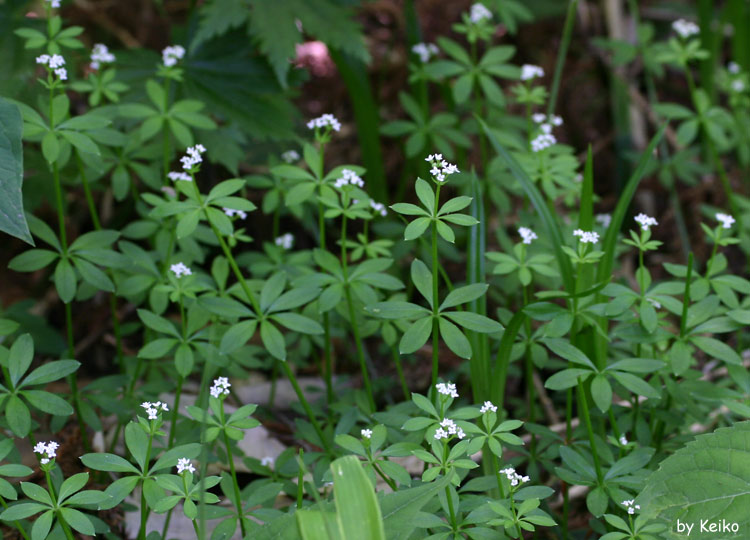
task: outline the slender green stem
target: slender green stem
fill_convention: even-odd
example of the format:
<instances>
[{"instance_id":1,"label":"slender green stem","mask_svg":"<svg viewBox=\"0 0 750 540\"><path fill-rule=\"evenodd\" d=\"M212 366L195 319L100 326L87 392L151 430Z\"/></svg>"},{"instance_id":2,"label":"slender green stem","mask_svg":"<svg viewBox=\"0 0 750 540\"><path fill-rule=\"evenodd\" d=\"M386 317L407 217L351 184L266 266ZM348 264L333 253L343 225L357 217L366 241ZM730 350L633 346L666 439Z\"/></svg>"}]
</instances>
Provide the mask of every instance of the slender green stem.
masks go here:
<instances>
[{"instance_id":1,"label":"slender green stem","mask_svg":"<svg viewBox=\"0 0 750 540\"><path fill-rule=\"evenodd\" d=\"M505 497L504 488L502 482L502 478L499 471L499 465L497 461L497 456L487 448L484 450L489 453L491 457L492 466L496 480L499 496L503 500Z\"/></svg>"},{"instance_id":2,"label":"slender green stem","mask_svg":"<svg viewBox=\"0 0 750 540\"><path fill-rule=\"evenodd\" d=\"M376 407L364 353L364 348L359 331L350 285L348 281L348 268L346 242L347 219L345 215L342 216L341 243L341 255L342 271L345 283L344 291L347 304L351 327L354 338L364 386L367 393L371 413L376 412Z\"/></svg>"},{"instance_id":3,"label":"slender green stem","mask_svg":"<svg viewBox=\"0 0 750 540\"><path fill-rule=\"evenodd\" d=\"M235 505L238 515L243 539L247 534L243 516L242 504L238 482L230 443L226 430L223 430L223 438L227 453L228 460L233 483L233 488L235 500ZM224 401L221 399L220 412L220 421L223 427L226 424L224 406Z\"/></svg>"},{"instance_id":4,"label":"slender green stem","mask_svg":"<svg viewBox=\"0 0 750 540\"><path fill-rule=\"evenodd\" d=\"M519 524L514 500L512 491L511 490L510 497L511 510L514 517L515 523L516 531L519 536L519 539L523 540L523 534Z\"/></svg>"},{"instance_id":5,"label":"slender green stem","mask_svg":"<svg viewBox=\"0 0 750 540\"><path fill-rule=\"evenodd\" d=\"M178 414L180 403L182 390L184 381L184 377L182 375L178 375L177 388L176 388L174 404L171 413L170 429L168 441L168 447L171 448L176 434L176 427L179 414Z\"/></svg>"},{"instance_id":6,"label":"slender green stem","mask_svg":"<svg viewBox=\"0 0 750 540\"><path fill-rule=\"evenodd\" d=\"M432 329L432 367L430 394L433 398L436 391L439 363L439 293L438 270L438 242L437 221L433 220L431 224L432 287L433 328ZM439 207L440 184L438 184L435 193L435 202L433 215L437 215Z\"/></svg>"},{"instance_id":7,"label":"slender green stem","mask_svg":"<svg viewBox=\"0 0 750 540\"><path fill-rule=\"evenodd\" d=\"M590 416L589 408L584 383L579 379L578 388L577 386L580 410L581 415L583 418L587 431L591 448L592 455L597 476L598 485L602 487L604 479L598 454L595 442L595 438Z\"/></svg>"},{"instance_id":8,"label":"slender green stem","mask_svg":"<svg viewBox=\"0 0 750 540\"><path fill-rule=\"evenodd\" d=\"M567 11L564 26L562 39L558 51L553 79L551 87L547 113L549 117L554 114L558 95L563 68L570 43L575 22L575 18L578 4L578 0L570 0Z\"/></svg>"},{"instance_id":9,"label":"slender green stem","mask_svg":"<svg viewBox=\"0 0 750 540\"><path fill-rule=\"evenodd\" d=\"M162 180L165 185L168 181L168 177L170 161L170 129L168 123L165 121L162 131L162 167L163 171ZM170 79L165 77L163 85L164 97L164 103L163 105L165 114L169 109L169 101Z\"/></svg>"},{"instance_id":10,"label":"slender green stem","mask_svg":"<svg viewBox=\"0 0 750 540\"><path fill-rule=\"evenodd\" d=\"M451 494L450 486L446 486L445 489L446 497L449 511L451 528L452 532L456 532L457 526L456 517ZM448 441L443 439L443 462L446 463L448 459L449 454Z\"/></svg>"},{"instance_id":11,"label":"slender green stem","mask_svg":"<svg viewBox=\"0 0 750 540\"><path fill-rule=\"evenodd\" d=\"M374 460L373 463L372 461L373 467L376 472L388 485L394 492L397 491L397 487L394 481L384 474L384 473Z\"/></svg>"},{"instance_id":12,"label":"slender green stem","mask_svg":"<svg viewBox=\"0 0 750 540\"><path fill-rule=\"evenodd\" d=\"M286 375L292 385L299 400L319 438L323 447L327 453L331 454L331 448L312 410L299 385L297 380L288 363L289 362L281 362Z\"/></svg>"},{"instance_id":13,"label":"slender green stem","mask_svg":"<svg viewBox=\"0 0 750 540\"><path fill-rule=\"evenodd\" d=\"M391 354L394 363L396 368L397 372L404 396L405 401L410 401L410 395L408 385L404 375L401 359L395 344L390 346Z\"/></svg>"},{"instance_id":14,"label":"slender green stem","mask_svg":"<svg viewBox=\"0 0 750 540\"><path fill-rule=\"evenodd\" d=\"M140 483L141 485L141 498L140 521L138 540L145 540L146 536L146 528L149 511L145 495L144 484L143 478ZM145 470L149 468L150 459L154 434L153 433L153 429L150 429L148 443L146 450L146 454L144 463L145 465Z\"/></svg>"}]
</instances>

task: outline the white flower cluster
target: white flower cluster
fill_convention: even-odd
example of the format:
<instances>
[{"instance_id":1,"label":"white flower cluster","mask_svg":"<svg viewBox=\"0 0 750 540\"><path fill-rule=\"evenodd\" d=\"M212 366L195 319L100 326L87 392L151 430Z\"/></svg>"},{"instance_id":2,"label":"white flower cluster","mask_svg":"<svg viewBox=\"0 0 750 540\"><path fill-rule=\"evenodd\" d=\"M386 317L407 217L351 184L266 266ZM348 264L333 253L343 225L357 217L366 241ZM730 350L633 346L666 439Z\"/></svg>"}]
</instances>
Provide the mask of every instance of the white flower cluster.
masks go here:
<instances>
[{"instance_id":1,"label":"white flower cluster","mask_svg":"<svg viewBox=\"0 0 750 540\"><path fill-rule=\"evenodd\" d=\"M290 233L286 233L280 236L275 239L275 244L281 247L286 250L290 250L293 246L294 242L294 236Z\"/></svg>"},{"instance_id":2,"label":"white flower cluster","mask_svg":"<svg viewBox=\"0 0 750 540\"><path fill-rule=\"evenodd\" d=\"M247 213L241 210L237 210L225 207L222 207L223 210L225 214L229 217L234 217L235 215L241 218L242 219L246 219L247 217Z\"/></svg>"},{"instance_id":3,"label":"white flower cluster","mask_svg":"<svg viewBox=\"0 0 750 540\"><path fill-rule=\"evenodd\" d=\"M506 478L510 481L510 486L516 486L527 482L530 480L528 476L522 476L516 473L515 469L512 467L508 467L499 471L500 473L505 474Z\"/></svg>"},{"instance_id":4,"label":"white flower cluster","mask_svg":"<svg viewBox=\"0 0 750 540\"><path fill-rule=\"evenodd\" d=\"M145 409L149 420L156 420L160 412L165 412L169 411L167 404L159 401L153 403L149 402L145 402L140 405Z\"/></svg>"},{"instance_id":5,"label":"white flower cluster","mask_svg":"<svg viewBox=\"0 0 750 540\"><path fill-rule=\"evenodd\" d=\"M628 443L628 441L625 435L621 435L619 439L619 442L622 446L626 446Z\"/></svg>"},{"instance_id":6,"label":"white flower cluster","mask_svg":"<svg viewBox=\"0 0 750 540\"><path fill-rule=\"evenodd\" d=\"M745 84L741 79L737 79L733 81L732 80L731 87L735 92L743 92L745 88Z\"/></svg>"},{"instance_id":7,"label":"white flower cluster","mask_svg":"<svg viewBox=\"0 0 750 540\"><path fill-rule=\"evenodd\" d=\"M622 502L622 504L626 508L629 515L633 515L635 512L635 510L640 510L640 505L635 504L635 500L626 500Z\"/></svg>"},{"instance_id":8,"label":"white flower cluster","mask_svg":"<svg viewBox=\"0 0 750 540\"><path fill-rule=\"evenodd\" d=\"M371 200L370 200L369 204L372 209L377 213L384 217L387 215L387 211L384 204Z\"/></svg>"},{"instance_id":9,"label":"white flower cluster","mask_svg":"<svg viewBox=\"0 0 750 540\"><path fill-rule=\"evenodd\" d=\"M324 114L317 118L311 120L306 124L309 129L323 128L329 126L335 131L339 131L341 127L340 122L331 114Z\"/></svg>"},{"instance_id":10,"label":"white flower cluster","mask_svg":"<svg viewBox=\"0 0 750 540\"><path fill-rule=\"evenodd\" d=\"M186 471L193 473L195 472L195 468L191 463L190 459L186 458L179 458L177 464L177 471L179 475Z\"/></svg>"},{"instance_id":11,"label":"white flower cluster","mask_svg":"<svg viewBox=\"0 0 750 540\"><path fill-rule=\"evenodd\" d=\"M727 69L730 73L734 74L738 74L740 71L740 67L738 63L733 61L732 61L727 64Z\"/></svg>"},{"instance_id":12,"label":"white flower cluster","mask_svg":"<svg viewBox=\"0 0 750 540\"><path fill-rule=\"evenodd\" d=\"M721 222L724 229L730 229L733 224L735 223L735 219L730 215L722 213L716 213L715 217L717 221Z\"/></svg>"},{"instance_id":13,"label":"white flower cluster","mask_svg":"<svg viewBox=\"0 0 750 540\"><path fill-rule=\"evenodd\" d=\"M220 377L214 380L213 385L210 389L210 393L213 398L218 398L222 395L229 395L229 388L231 385L226 377Z\"/></svg>"},{"instance_id":14,"label":"white flower cluster","mask_svg":"<svg viewBox=\"0 0 750 540\"><path fill-rule=\"evenodd\" d=\"M48 464L50 460L56 457L56 451L59 446L59 444L51 440L49 443L40 442L35 445L33 449L34 452L43 455L40 460L41 464Z\"/></svg>"},{"instance_id":15,"label":"white flower cluster","mask_svg":"<svg viewBox=\"0 0 750 540\"><path fill-rule=\"evenodd\" d=\"M594 244L599 241L599 233L595 232L584 231L580 229L576 229L573 233L574 236L579 237L581 243L589 243Z\"/></svg>"},{"instance_id":16,"label":"white flower cluster","mask_svg":"<svg viewBox=\"0 0 750 540\"><path fill-rule=\"evenodd\" d=\"M415 54L419 56L421 63L426 63L430 60L432 56L436 55L440 52L438 48L435 44L429 43L423 43L421 42L414 45L411 50Z\"/></svg>"},{"instance_id":17,"label":"white flower cluster","mask_svg":"<svg viewBox=\"0 0 750 540\"><path fill-rule=\"evenodd\" d=\"M182 46L178 45L169 46L162 50L162 54L163 62L166 67L171 67L177 64L177 62L183 58L185 54L185 50Z\"/></svg>"},{"instance_id":18,"label":"white flower cluster","mask_svg":"<svg viewBox=\"0 0 750 540\"><path fill-rule=\"evenodd\" d=\"M355 172L349 169L342 169L342 177L338 178L334 184L334 187L339 188L349 185L354 185L363 189L364 185L364 180Z\"/></svg>"},{"instance_id":19,"label":"white flower cluster","mask_svg":"<svg viewBox=\"0 0 750 540\"><path fill-rule=\"evenodd\" d=\"M170 180L175 181L188 181L188 182L192 181L192 177L188 174L182 171L178 172L174 171L170 171L167 176Z\"/></svg>"},{"instance_id":20,"label":"white flower cluster","mask_svg":"<svg viewBox=\"0 0 750 540\"><path fill-rule=\"evenodd\" d=\"M430 155L424 160L431 163L432 167L430 171L431 175L439 182L445 182L447 174L449 175L460 172L456 165L448 163L447 161L443 160L442 154L433 154L435 155Z\"/></svg>"},{"instance_id":21,"label":"white flower cluster","mask_svg":"<svg viewBox=\"0 0 750 540\"><path fill-rule=\"evenodd\" d=\"M97 71L103 63L113 63L116 59L114 54L109 51L106 45L99 43L94 45L90 58L91 58L90 68Z\"/></svg>"},{"instance_id":22,"label":"white flower cluster","mask_svg":"<svg viewBox=\"0 0 750 540\"><path fill-rule=\"evenodd\" d=\"M65 59L61 55L57 54L50 55L42 54L36 58L36 63L48 66L60 80L67 80L67 70L63 67L65 64Z\"/></svg>"},{"instance_id":23,"label":"white flower cluster","mask_svg":"<svg viewBox=\"0 0 750 540\"><path fill-rule=\"evenodd\" d=\"M659 225L656 219L647 215L643 213L639 213L634 219L641 227L643 231L647 231L651 228L649 227Z\"/></svg>"},{"instance_id":24,"label":"white flower cluster","mask_svg":"<svg viewBox=\"0 0 750 540\"><path fill-rule=\"evenodd\" d=\"M521 68L521 75L520 77L522 81L525 81L533 79L537 77L544 77L544 71L542 67L534 65L528 64L524 64Z\"/></svg>"},{"instance_id":25,"label":"white flower cluster","mask_svg":"<svg viewBox=\"0 0 750 540\"><path fill-rule=\"evenodd\" d=\"M531 141L531 147L532 151L536 153L548 148L557 143L556 137L550 133L543 132ZM549 126L549 124L544 124L541 126Z\"/></svg>"},{"instance_id":26,"label":"white flower cluster","mask_svg":"<svg viewBox=\"0 0 750 540\"><path fill-rule=\"evenodd\" d=\"M538 239L538 237L535 232L533 232L530 228L524 227L519 227L518 231L522 239L522 243L527 245L531 244L533 240Z\"/></svg>"},{"instance_id":27,"label":"white flower cluster","mask_svg":"<svg viewBox=\"0 0 750 540\"><path fill-rule=\"evenodd\" d=\"M683 19L679 19L673 22L672 27L675 32L683 38L687 38L700 32L699 27L694 22Z\"/></svg>"},{"instance_id":28,"label":"white flower cluster","mask_svg":"<svg viewBox=\"0 0 750 540\"><path fill-rule=\"evenodd\" d=\"M371 429L362 429L361 431L361 435L363 438L370 439L373 433Z\"/></svg>"},{"instance_id":29,"label":"white flower cluster","mask_svg":"<svg viewBox=\"0 0 750 540\"><path fill-rule=\"evenodd\" d=\"M170 270L174 273L177 278L179 278L185 275L187 276L192 275L191 269L181 262L170 265Z\"/></svg>"},{"instance_id":30,"label":"white flower cluster","mask_svg":"<svg viewBox=\"0 0 750 540\"><path fill-rule=\"evenodd\" d=\"M436 432L434 436L436 440L447 439L451 437L452 435L456 435L459 439L463 439L465 436L464 430L456 425L454 421L446 418L441 421L440 426Z\"/></svg>"},{"instance_id":31,"label":"white flower cluster","mask_svg":"<svg viewBox=\"0 0 750 540\"><path fill-rule=\"evenodd\" d=\"M611 222L612 218L611 214L608 214L605 213L601 214L597 214L595 217L595 221L600 224L601 224L603 228L608 228Z\"/></svg>"},{"instance_id":32,"label":"white flower cluster","mask_svg":"<svg viewBox=\"0 0 750 540\"><path fill-rule=\"evenodd\" d=\"M270 467L274 464L274 458L269 456L265 456L267 457L263 457L260 461L261 466Z\"/></svg>"},{"instance_id":33,"label":"white flower cluster","mask_svg":"<svg viewBox=\"0 0 750 540\"><path fill-rule=\"evenodd\" d=\"M441 394L449 396L453 398L458 398L459 396L456 389L456 385L453 383L437 383L436 386L437 391Z\"/></svg>"},{"instance_id":34,"label":"white flower cluster","mask_svg":"<svg viewBox=\"0 0 750 540\"><path fill-rule=\"evenodd\" d=\"M60 8L61 2L61 0L46 0L50 5L50 7L55 9Z\"/></svg>"},{"instance_id":35,"label":"white flower cluster","mask_svg":"<svg viewBox=\"0 0 750 540\"><path fill-rule=\"evenodd\" d=\"M281 154L281 158L284 162L289 163L294 163L300 159L299 153L295 150L288 150Z\"/></svg>"},{"instance_id":36,"label":"white flower cluster","mask_svg":"<svg viewBox=\"0 0 750 540\"><path fill-rule=\"evenodd\" d=\"M180 158L184 170L191 170L195 166L203 161L202 154L206 152L206 148L201 144L198 144L192 147L188 147L186 150L186 155Z\"/></svg>"},{"instance_id":37,"label":"white flower cluster","mask_svg":"<svg viewBox=\"0 0 750 540\"><path fill-rule=\"evenodd\" d=\"M472 23L477 24L483 20L487 19L488 20L492 19L492 13L482 3L476 3L471 6L469 18Z\"/></svg>"},{"instance_id":38,"label":"white flower cluster","mask_svg":"<svg viewBox=\"0 0 750 540\"><path fill-rule=\"evenodd\" d=\"M548 116L542 113L534 113L531 118L534 122L538 124L548 124L557 127L563 125L563 120L559 115L554 115Z\"/></svg>"},{"instance_id":39,"label":"white flower cluster","mask_svg":"<svg viewBox=\"0 0 750 540\"><path fill-rule=\"evenodd\" d=\"M480 409L480 413L485 414L483 413L490 412L496 412L497 410L497 406L493 405L491 401L485 401L483 405Z\"/></svg>"}]
</instances>

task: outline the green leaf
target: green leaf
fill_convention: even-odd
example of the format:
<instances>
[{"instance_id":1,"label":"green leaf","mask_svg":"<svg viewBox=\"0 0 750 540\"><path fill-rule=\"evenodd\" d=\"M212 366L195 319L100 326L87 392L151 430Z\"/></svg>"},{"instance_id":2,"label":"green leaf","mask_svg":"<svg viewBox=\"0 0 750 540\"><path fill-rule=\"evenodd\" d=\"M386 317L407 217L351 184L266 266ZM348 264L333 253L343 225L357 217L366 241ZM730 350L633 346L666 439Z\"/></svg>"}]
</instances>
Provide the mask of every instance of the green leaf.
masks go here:
<instances>
[{"instance_id":1,"label":"green leaf","mask_svg":"<svg viewBox=\"0 0 750 540\"><path fill-rule=\"evenodd\" d=\"M62 517L68 524L71 527L84 535L95 536L96 532L94 526L88 516L77 510L70 508L62 508L61 511Z\"/></svg>"},{"instance_id":2,"label":"green leaf","mask_svg":"<svg viewBox=\"0 0 750 540\"><path fill-rule=\"evenodd\" d=\"M417 289L432 308L433 306L433 278L431 272L423 262L415 258L411 265L411 277L414 284Z\"/></svg>"},{"instance_id":3,"label":"green leaf","mask_svg":"<svg viewBox=\"0 0 750 540\"><path fill-rule=\"evenodd\" d=\"M399 345L399 350L401 354L408 354L416 351L424 345L432 332L432 323L433 317L430 315L416 321L406 330L401 339Z\"/></svg>"},{"instance_id":4,"label":"green leaf","mask_svg":"<svg viewBox=\"0 0 750 540\"><path fill-rule=\"evenodd\" d=\"M642 507L642 515L645 520L653 520L666 526L673 531L678 518L683 523L696 523L689 538L706 540L720 538L729 538L736 535L702 531L698 524L703 520L709 523L720 520L737 524L740 531L747 530L750 525L750 514L746 511L750 500L750 492L747 487L750 483L750 422L739 422L730 427L720 428L712 433L697 436L695 440L660 462L658 469L648 477L645 487L635 501ZM671 533L668 538L678 538L677 534Z\"/></svg>"},{"instance_id":5,"label":"green leaf","mask_svg":"<svg viewBox=\"0 0 750 540\"><path fill-rule=\"evenodd\" d=\"M27 518L40 512L47 509L49 506L37 503L22 503L14 505L3 511L0 515L0 519L4 521L14 521Z\"/></svg>"},{"instance_id":6,"label":"green leaf","mask_svg":"<svg viewBox=\"0 0 750 540\"><path fill-rule=\"evenodd\" d=\"M263 344L271 355L278 359L283 361L286 360L286 345L283 334L272 324L265 320L260 323L260 334Z\"/></svg>"},{"instance_id":7,"label":"green leaf","mask_svg":"<svg viewBox=\"0 0 750 540\"><path fill-rule=\"evenodd\" d=\"M354 456L345 456L334 461L331 465L334 484L334 497L337 510L339 526L342 538L355 538L363 540L386 540L381 512L374 489L363 469L358 458Z\"/></svg>"},{"instance_id":8,"label":"green leaf","mask_svg":"<svg viewBox=\"0 0 750 540\"><path fill-rule=\"evenodd\" d=\"M582 351L563 339L557 338L551 338L542 340L543 343L554 353L568 361L586 366L593 370L596 369L594 365L591 361Z\"/></svg>"},{"instance_id":9,"label":"green leaf","mask_svg":"<svg viewBox=\"0 0 750 540\"><path fill-rule=\"evenodd\" d=\"M22 382L19 387L23 387L48 383L62 378L76 371L81 364L75 360L60 360L47 363L33 370Z\"/></svg>"},{"instance_id":10,"label":"green leaf","mask_svg":"<svg viewBox=\"0 0 750 540\"><path fill-rule=\"evenodd\" d=\"M128 473L139 473L138 469L129 462L123 458L114 454L106 453L91 453L82 455L80 458L83 464L88 468L100 471Z\"/></svg>"},{"instance_id":11,"label":"green leaf","mask_svg":"<svg viewBox=\"0 0 750 540\"><path fill-rule=\"evenodd\" d=\"M443 476L431 483L408 489L402 489L397 492L388 494L382 497L380 504L385 530L386 537L390 540L406 540L411 537L416 526L415 519L418 513L426 504L435 499L439 492L444 492L445 488L450 482L450 476Z\"/></svg>"},{"instance_id":12,"label":"green leaf","mask_svg":"<svg viewBox=\"0 0 750 540\"><path fill-rule=\"evenodd\" d=\"M692 343L710 356L724 361L729 364L740 365L742 364L742 360L738 353L725 343L714 338L699 336L690 337L691 344Z\"/></svg>"},{"instance_id":13,"label":"green leaf","mask_svg":"<svg viewBox=\"0 0 750 540\"><path fill-rule=\"evenodd\" d=\"M13 258L7 266L12 270L22 272L29 272L38 270L47 266L57 259L59 255L54 251L42 249L31 249ZM0 210L0 222L3 219L2 210Z\"/></svg>"},{"instance_id":14,"label":"green leaf","mask_svg":"<svg viewBox=\"0 0 750 540\"><path fill-rule=\"evenodd\" d=\"M9 426L15 435L22 438L27 436L31 428L31 421L30 412L27 406L15 395L10 395L5 405L5 416Z\"/></svg>"},{"instance_id":15,"label":"green leaf","mask_svg":"<svg viewBox=\"0 0 750 540\"><path fill-rule=\"evenodd\" d=\"M18 382L28 369L33 359L34 351L34 343L30 334L23 334L17 338L11 347L8 359L8 365L11 382L14 387L17 386Z\"/></svg>"},{"instance_id":16,"label":"green leaf","mask_svg":"<svg viewBox=\"0 0 750 540\"><path fill-rule=\"evenodd\" d=\"M404 231L404 240L409 241L413 240L420 237L427 229L432 222L430 218L426 217L420 217L408 224Z\"/></svg>"},{"instance_id":17,"label":"green leaf","mask_svg":"<svg viewBox=\"0 0 750 540\"><path fill-rule=\"evenodd\" d=\"M60 487L58 494L58 502L62 502L71 495L81 490L85 486L88 481L89 473L78 473L66 479Z\"/></svg>"},{"instance_id":18,"label":"green leaf","mask_svg":"<svg viewBox=\"0 0 750 540\"><path fill-rule=\"evenodd\" d=\"M465 359L470 359L472 355L472 351L471 344L461 330L452 323L441 317L439 320L439 328L441 337L452 352Z\"/></svg>"},{"instance_id":19,"label":"green leaf","mask_svg":"<svg viewBox=\"0 0 750 540\"><path fill-rule=\"evenodd\" d=\"M428 182L418 177L415 184L415 190L418 198L427 211L432 215L435 209L435 197L433 189Z\"/></svg>"},{"instance_id":20,"label":"green leaf","mask_svg":"<svg viewBox=\"0 0 750 540\"><path fill-rule=\"evenodd\" d=\"M612 390L606 376L599 374L594 377L591 383L591 393L595 404L602 412L606 412L610 408L612 400Z\"/></svg>"},{"instance_id":21,"label":"green leaf","mask_svg":"<svg viewBox=\"0 0 750 540\"><path fill-rule=\"evenodd\" d=\"M156 331L164 334L168 334L176 338L181 339L180 335L172 323L168 320L146 309L138 309L137 313L142 322L148 327Z\"/></svg>"},{"instance_id":22,"label":"green leaf","mask_svg":"<svg viewBox=\"0 0 750 540\"><path fill-rule=\"evenodd\" d=\"M482 283L478 283L456 288L448 294L440 306L440 311L457 305L471 302L486 293L489 285Z\"/></svg>"},{"instance_id":23,"label":"green leaf","mask_svg":"<svg viewBox=\"0 0 750 540\"><path fill-rule=\"evenodd\" d=\"M224 335L221 340L220 349L223 354L228 354L235 351L246 344L250 340L254 334L257 326L257 320L252 319L240 322L232 326Z\"/></svg>"},{"instance_id":24,"label":"green leaf","mask_svg":"<svg viewBox=\"0 0 750 540\"><path fill-rule=\"evenodd\" d=\"M72 301L76 293L77 281L75 272L68 259L60 259L56 267L54 275L54 280L57 291L60 298L66 304Z\"/></svg>"},{"instance_id":25,"label":"green leaf","mask_svg":"<svg viewBox=\"0 0 750 540\"><path fill-rule=\"evenodd\" d=\"M23 124L21 115L17 106L5 100L0 97L0 230L34 245L26 220L23 207L22 187L23 181L23 162L22 139Z\"/></svg>"},{"instance_id":26,"label":"green leaf","mask_svg":"<svg viewBox=\"0 0 750 540\"><path fill-rule=\"evenodd\" d=\"M52 393L40 390L22 390L20 393L33 407L49 414L60 415L70 415L74 412L72 407L62 398Z\"/></svg>"},{"instance_id":27,"label":"green leaf","mask_svg":"<svg viewBox=\"0 0 750 540\"><path fill-rule=\"evenodd\" d=\"M278 322L287 328L293 331L311 335L318 335L323 333L324 331L323 327L316 321L305 316L294 313L289 312L273 315L271 317L272 319Z\"/></svg>"},{"instance_id":28,"label":"green leaf","mask_svg":"<svg viewBox=\"0 0 750 540\"><path fill-rule=\"evenodd\" d=\"M444 313L440 316L446 317L466 329L472 331L483 333L496 333L503 329L502 325L485 316L468 311L460 312L454 311L452 312Z\"/></svg>"},{"instance_id":29,"label":"green leaf","mask_svg":"<svg viewBox=\"0 0 750 540\"><path fill-rule=\"evenodd\" d=\"M53 510L48 510L36 518L32 527L31 534L31 539L34 540L47 538L53 522L54 520L55 514Z\"/></svg>"}]
</instances>

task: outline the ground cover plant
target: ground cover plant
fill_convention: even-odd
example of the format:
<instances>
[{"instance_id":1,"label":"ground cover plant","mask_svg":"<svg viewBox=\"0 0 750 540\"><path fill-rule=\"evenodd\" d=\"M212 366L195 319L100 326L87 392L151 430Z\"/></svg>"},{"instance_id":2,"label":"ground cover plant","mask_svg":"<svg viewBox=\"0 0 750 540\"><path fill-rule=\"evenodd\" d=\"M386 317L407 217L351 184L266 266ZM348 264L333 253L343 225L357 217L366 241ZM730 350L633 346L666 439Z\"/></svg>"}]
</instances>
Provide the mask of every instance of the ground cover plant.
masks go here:
<instances>
[{"instance_id":1,"label":"ground cover plant","mask_svg":"<svg viewBox=\"0 0 750 540\"><path fill-rule=\"evenodd\" d=\"M750 321L750 136L750 6L741 0L713 3L609 2L517 2L454 3L219 0L186 3L140 2L158 36L145 38L134 14L79 1L0 2L0 49L12 75L0 83L0 224L4 243L0 297L0 531L4 538L270 539L587 538L647 540L661 538L749 538L750 359L746 328ZM384 58L400 58L400 67L375 82ZM387 18L400 22L382 33ZM537 46L520 47L533 34Z\"/></svg>"}]
</instances>

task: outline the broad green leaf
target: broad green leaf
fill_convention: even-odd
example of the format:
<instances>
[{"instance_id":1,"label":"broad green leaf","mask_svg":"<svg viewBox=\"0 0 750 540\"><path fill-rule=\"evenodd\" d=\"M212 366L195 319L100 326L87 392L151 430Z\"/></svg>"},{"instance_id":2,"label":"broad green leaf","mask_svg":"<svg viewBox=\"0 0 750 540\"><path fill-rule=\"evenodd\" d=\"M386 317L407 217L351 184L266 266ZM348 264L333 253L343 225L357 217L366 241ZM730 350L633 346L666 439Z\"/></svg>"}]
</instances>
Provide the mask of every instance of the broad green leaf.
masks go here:
<instances>
[{"instance_id":1,"label":"broad green leaf","mask_svg":"<svg viewBox=\"0 0 750 540\"><path fill-rule=\"evenodd\" d=\"M5 100L0 97L0 230L34 245L24 214L22 193L23 175L24 168L23 163L22 138L23 124L21 115L17 106Z\"/></svg>"},{"instance_id":2,"label":"broad green leaf","mask_svg":"<svg viewBox=\"0 0 750 540\"><path fill-rule=\"evenodd\" d=\"M356 538L362 540L386 540L380 509L374 488L364 471L358 458L354 456L345 456L334 461L331 465L334 484L334 495L341 538Z\"/></svg>"}]
</instances>

